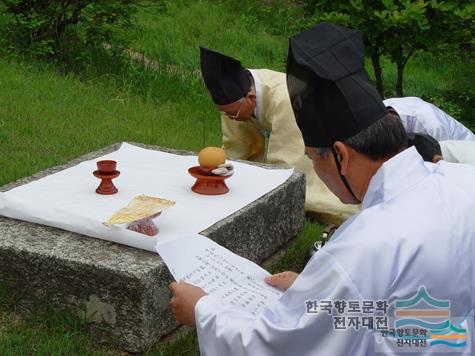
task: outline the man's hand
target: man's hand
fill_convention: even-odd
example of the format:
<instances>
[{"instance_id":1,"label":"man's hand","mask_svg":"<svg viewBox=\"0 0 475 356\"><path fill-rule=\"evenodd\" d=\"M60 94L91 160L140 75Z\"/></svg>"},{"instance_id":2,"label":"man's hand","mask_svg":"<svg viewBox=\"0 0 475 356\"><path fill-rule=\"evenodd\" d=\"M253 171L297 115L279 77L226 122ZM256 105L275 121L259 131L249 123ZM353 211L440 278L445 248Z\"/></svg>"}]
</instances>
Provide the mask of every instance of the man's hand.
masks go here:
<instances>
[{"instance_id":1,"label":"man's hand","mask_svg":"<svg viewBox=\"0 0 475 356\"><path fill-rule=\"evenodd\" d=\"M298 276L300 274L290 271L287 271L279 273L269 276L266 277L265 280L268 284L272 286L277 287L285 291L286 290L291 286Z\"/></svg>"},{"instance_id":2,"label":"man's hand","mask_svg":"<svg viewBox=\"0 0 475 356\"><path fill-rule=\"evenodd\" d=\"M173 295L171 299L171 304L173 313L177 321L184 325L193 326L196 324L195 317L195 306L200 298L207 294L200 288L187 283L182 281L178 283L174 282L170 284L169 288L171 289Z\"/></svg>"}]
</instances>

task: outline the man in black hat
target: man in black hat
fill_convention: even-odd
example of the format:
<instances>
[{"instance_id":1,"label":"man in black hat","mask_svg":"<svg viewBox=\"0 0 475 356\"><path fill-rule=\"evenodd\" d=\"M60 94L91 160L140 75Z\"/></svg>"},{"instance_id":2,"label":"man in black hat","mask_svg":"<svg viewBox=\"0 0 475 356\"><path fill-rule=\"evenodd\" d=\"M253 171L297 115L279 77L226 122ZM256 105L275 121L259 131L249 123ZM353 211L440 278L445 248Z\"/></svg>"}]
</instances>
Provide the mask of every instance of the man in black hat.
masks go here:
<instances>
[{"instance_id":1,"label":"man in black hat","mask_svg":"<svg viewBox=\"0 0 475 356\"><path fill-rule=\"evenodd\" d=\"M407 148L407 137L401 121L385 107L363 68L364 58L361 34L357 31L326 23L322 23L291 38L287 66L288 86L294 113L305 142L306 150L318 175L342 201L351 204L362 202L362 211L345 222L322 249L315 254L301 273L286 272L265 278L267 282L286 291L279 299L265 306L257 316L248 314L227 305L214 295L205 295L201 289L185 283L172 283L172 308L178 320L189 325L196 325L202 355L353 355L393 354L410 349L420 353L456 351L470 356L474 344L475 272L473 257L475 250L475 166L442 162L435 164L425 163L414 147ZM425 310L418 309L422 298ZM389 331L398 328L398 336ZM440 339L448 339L451 343L441 343ZM434 323L434 315L442 316Z\"/></svg>"},{"instance_id":2,"label":"man in black hat","mask_svg":"<svg viewBox=\"0 0 475 356\"><path fill-rule=\"evenodd\" d=\"M209 91L218 111L222 112L221 123L222 127L223 147L228 158L248 160L289 166L297 168L306 174L306 210L317 214L323 220L339 223L357 211L356 207L346 206L339 201L316 176L311 163L304 155L304 145L301 134L296 124L287 89L285 73L264 69L245 69L238 60L217 52L204 48L200 48L201 66L202 77Z\"/></svg>"}]
</instances>

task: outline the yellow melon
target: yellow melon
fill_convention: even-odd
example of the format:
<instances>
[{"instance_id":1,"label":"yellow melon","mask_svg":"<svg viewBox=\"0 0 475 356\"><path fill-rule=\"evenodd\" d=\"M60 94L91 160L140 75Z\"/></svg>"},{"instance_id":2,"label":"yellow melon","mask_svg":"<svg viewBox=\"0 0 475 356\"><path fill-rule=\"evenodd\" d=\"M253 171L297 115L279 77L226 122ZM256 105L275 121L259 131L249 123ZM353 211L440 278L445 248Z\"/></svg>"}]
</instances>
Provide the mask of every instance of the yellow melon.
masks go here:
<instances>
[{"instance_id":1,"label":"yellow melon","mask_svg":"<svg viewBox=\"0 0 475 356\"><path fill-rule=\"evenodd\" d=\"M215 168L220 165L225 163L226 158L225 157L225 151L218 147L206 147L201 150L198 156L198 161L200 166L204 168Z\"/></svg>"}]
</instances>

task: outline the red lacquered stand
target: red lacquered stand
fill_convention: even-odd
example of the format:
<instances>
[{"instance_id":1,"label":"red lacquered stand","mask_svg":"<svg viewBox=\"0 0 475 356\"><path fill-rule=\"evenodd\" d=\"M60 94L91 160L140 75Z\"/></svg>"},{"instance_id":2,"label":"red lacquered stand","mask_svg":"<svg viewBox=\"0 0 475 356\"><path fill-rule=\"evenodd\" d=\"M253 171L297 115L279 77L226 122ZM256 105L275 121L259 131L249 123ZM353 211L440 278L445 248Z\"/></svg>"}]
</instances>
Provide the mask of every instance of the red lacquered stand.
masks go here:
<instances>
[{"instance_id":1,"label":"red lacquered stand","mask_svg":"<svg viewBox=\"0 0 475 356\"><path fill-rule=\"evenodd\" d=\"M114 185L112 181L112 179L116 178L120 175L120 171L117 171L117 170L110 174L105 174L102 172L98 170L97 170L93 172L93 175L97 178L101 179L101 183L100 184L96 190L96 193L104 195L109 195L114 194L118 192L118 190Z\"/></svg>"},{"instance_id":2,"label":"red lacquered stand","mask_svg":"<svg viewBox=\"0 0 475 356\"><path fill-rule=\"evenodd\" d=\"M226 179L230 176L205 175L200 174L200 166L195 166L188 169L189 174L197 179L191 189L196 193L206 195L219 195L227 193L229 190L224 181Z\"/></svg>"}]
</instances>

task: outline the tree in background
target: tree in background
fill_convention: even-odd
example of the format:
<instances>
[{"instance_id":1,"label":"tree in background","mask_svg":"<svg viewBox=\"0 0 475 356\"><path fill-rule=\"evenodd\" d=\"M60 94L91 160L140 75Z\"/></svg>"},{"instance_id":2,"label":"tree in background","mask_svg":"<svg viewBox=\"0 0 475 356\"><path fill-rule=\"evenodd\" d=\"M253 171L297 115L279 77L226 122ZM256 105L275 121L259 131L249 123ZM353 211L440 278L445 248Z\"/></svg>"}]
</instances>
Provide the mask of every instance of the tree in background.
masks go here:
<instances>
[{"instance_id":1,"label":"tree in background","mask_svg":"<svg viewBox=\"0 0 475 356\"><path fill-rule=\"evenodd\" d=\"M14 46L36 56L47 56L54 55L58 50L66 32L70 28L76 30L76 38L88 43L110 41L112 35L117 28L129 25L132 16L135 12L136 0L95 0L91 1L77 0L2 0L3 5L1 9L9 18L9 33Z\"/></svg>"},{"instance_id":2,"label":"tree in background","mask_svg":"<svg viewBox=\"0 0 475 356\"><path fill-rule=\"evenodd\" d=\"M327 21L358 29L363 32L367 54L371 60L374 70L378 91L384 97L384 85L380 60L382 55L387 55L397 68L396 96L403 96L403 77L404 69L410 57L417 51L435 52L440 51L448 51L455 52L462 48L474 49L473 35L475 27L475 6L472 1L458 0L449 0L445 1L433 0L405 0L401 1L389 0L374 1L358 0L334 0L330 1L308 0L304 1L306 10L312 15L307 17L303 26L307 27L312 23Z\"/></svg>"}]
</instances>

